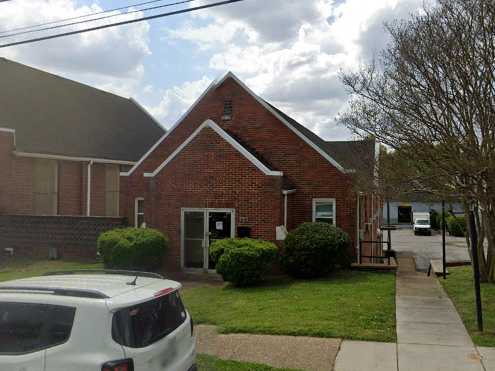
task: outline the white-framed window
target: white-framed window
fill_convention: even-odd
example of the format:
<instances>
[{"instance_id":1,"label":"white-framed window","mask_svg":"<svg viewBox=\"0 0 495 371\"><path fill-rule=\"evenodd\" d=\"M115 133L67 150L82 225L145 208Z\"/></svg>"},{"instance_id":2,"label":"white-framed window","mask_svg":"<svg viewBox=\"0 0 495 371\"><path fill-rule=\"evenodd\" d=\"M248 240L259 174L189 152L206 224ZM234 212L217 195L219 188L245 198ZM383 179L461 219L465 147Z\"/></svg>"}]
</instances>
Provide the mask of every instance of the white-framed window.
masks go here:
<instances>
[{"instance_id":1,"label":"white-framed window","mask_svg":"<svg viewBox=\"0 0 495 371\"><path fill-rule=\"evenodd\" d=\"M312 218L313 222L323 222L335 225L336 223L336 200L332 198L318 198L313 200L313 213Z\"/></svg>"},{"instance_id":2,"label":"white-framed window","mask_svg":"<svg viewBox=\"0 0 495 371\"><path fill-rule=\"evenodd\" d=\"M145 223L144 214L144 198L140 197L139 197L135 199L135 227L138 228L143 227L144 223Z\"/></svg>"}]
</instances>

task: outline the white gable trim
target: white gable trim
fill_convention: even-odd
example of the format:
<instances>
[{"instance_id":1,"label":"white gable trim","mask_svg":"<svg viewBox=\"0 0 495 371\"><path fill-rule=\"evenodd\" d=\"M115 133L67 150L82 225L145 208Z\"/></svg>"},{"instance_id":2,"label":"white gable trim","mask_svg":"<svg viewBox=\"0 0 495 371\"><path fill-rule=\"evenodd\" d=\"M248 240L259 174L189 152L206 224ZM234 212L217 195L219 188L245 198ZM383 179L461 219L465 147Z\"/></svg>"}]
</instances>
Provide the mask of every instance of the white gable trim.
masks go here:
<instances>
[{"instance_id":1,"label":"white gable trim","mask_svg":"<svg viewBox=\"0 0 495 371\"><path fill-rule=\"evenodd\" d=\"M229 77L233 78L236 82L248 92L259 103L266 109L271 113L280 121L284 124L311 147L315 150L335 167L342 172L347 173L346 169L342 166L334 159L308 138L295 128L286 120L280 115L269 105L261 98L257 95L239 79L233 73L229 72L225 76L222 80L222 82Z\"/></svg>"},{"instance_id":2,"label":"white gable trim","mask_svg":"<svg viewBox=\"0 0 495 371\"><path fill-rule=\"evenodd\" d=\"M144 177L154 177L157 175L195 138L196 138L203 129L210 128L231 145L254 165L267 176L283 176L283 172L273 171L271 170L254 156L212 120L207 120L202 124L171 154L153 173L144 173Z\"/></svg>"},{"instance_id":3,"label":"white gable trim","mask_svg":"<svg viewBox=\"0 0 495 371\"><path fill-rule=\"evenodd\" d=\"M199 103L208 93L216 87L216 83L214 80L209 86L193 104L176 122L144 155L141 158L128 172L122 172L120 176L130 176L144 161L175 129L187 116Z\"/></svg>"},{"instance_id":4,"label":"white gable trim","mask_svg":"<svg viewBox=\"0 0 495 371\"><path fill-rule=\"evenodd\" d=\"M295 128L286 120L281 116L269 105L249 88L235 75L231 72L228 72L218 79L213 81L203 93L183 115L179 119L165 135L157 141L127 173L121 173L122 176L130 176L142 163L166 138L189 114L209 92L220 86L223 82L229 78L233 79L259 103L305 142L340 171L347 174L349 172L334 159L308 138Z\"/></svg>"}]
</instances>

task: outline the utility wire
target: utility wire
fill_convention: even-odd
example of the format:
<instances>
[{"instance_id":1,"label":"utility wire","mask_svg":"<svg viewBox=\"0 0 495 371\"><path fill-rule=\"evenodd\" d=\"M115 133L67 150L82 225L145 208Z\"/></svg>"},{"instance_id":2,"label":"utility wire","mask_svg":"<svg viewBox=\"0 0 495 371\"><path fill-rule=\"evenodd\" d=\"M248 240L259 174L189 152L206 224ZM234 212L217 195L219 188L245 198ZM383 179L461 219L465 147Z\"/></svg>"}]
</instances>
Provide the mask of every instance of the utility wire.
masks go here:
<instances>
[{"instance_id":1,"label":"utility wire","mask_svg":"<svg viewBox=\"0 0 495 371\"><path fill-rule=\"evenodd\" d=\"M34 29L20 32L3 35L0 34L0 39L38 32L66 27L80 24L87 23L110 18L132 14L164 8L183 4L192 2L198 0L184 0L171 3L169 3L152 7L145 8L138 10L131 11L124 13L113 14L99 17L91 19L83 20L69 23L41 28ZM152 2L158 2L156 0ZM162 1L164 0L157 0Z\"/></svg>"},{"instance_id":2,"label":"utility wire","mask_svg":"<svg viewBox=\"0 0 495 371\"><path fill-rule=\"evenodd\" d=\"M227 0L213 3L175 11L148 16L136 19L118 22L74 31L29 39L0 45L0 49L13 46L31 43L52 39L73 35L119 26L150 20L175 15L182 14L204 9L222 6L243 1L245 0Z\"/></svg>"},{"instance_id":3,"label":"utility wire","mask_svg":"<svg viewBox=\"0 0 495 371\"><path fill-rule=\"evenodd\" d=\"M28 26L24 26L11 29L1 30L0 34L8 33L46 26L55 24L74 20L104 14L122 10L128 9L132 7L136 7L151 4L165 0L152 0L143 2L120 7L86 14L52 21L47 22ZM0 2L5 1L10 1L8 0L0 0Z\"/></svg>"}]
</instances>

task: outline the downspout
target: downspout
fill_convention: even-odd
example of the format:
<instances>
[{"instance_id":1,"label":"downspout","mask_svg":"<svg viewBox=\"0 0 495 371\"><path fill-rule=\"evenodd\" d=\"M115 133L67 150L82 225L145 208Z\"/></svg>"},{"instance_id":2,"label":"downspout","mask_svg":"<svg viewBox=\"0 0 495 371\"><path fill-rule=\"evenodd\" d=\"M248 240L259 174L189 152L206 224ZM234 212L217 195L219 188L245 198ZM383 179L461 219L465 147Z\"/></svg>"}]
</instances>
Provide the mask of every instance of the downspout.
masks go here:
<instances>
[{"instance_id":1,"label":"downspout","mask_svg":"<svg viewBox=\"0 0 495 371\"><path fill-rule=\"evenodd\" d=\"M92 191L91 187L92 179L92 169L93 161L89 161L91 162L88 162L87 171L87 191L86 210L86 216L90 216L91 214L91 195Z\"/></svg>"},{"instance_id":2,"label":"downspout","mask_svg":"<svg viewBox=\"0 0 495 371\"><path fill-rule=\"evenodd\" d=\"M282 190L282 194L284 195L284 226L287 230L288 218L288 195L291 194L295 193L297 191L294 189L290 190Z\"/></svg>"}]
</instances>

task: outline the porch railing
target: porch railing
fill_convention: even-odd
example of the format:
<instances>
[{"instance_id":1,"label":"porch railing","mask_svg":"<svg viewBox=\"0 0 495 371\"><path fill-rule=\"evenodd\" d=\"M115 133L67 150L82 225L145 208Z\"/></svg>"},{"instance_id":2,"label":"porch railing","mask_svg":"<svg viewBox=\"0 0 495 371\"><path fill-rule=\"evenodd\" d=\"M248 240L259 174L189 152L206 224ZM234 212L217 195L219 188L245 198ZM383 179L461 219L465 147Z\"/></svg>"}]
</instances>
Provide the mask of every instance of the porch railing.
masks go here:
<instances>
[{"instance_id":1,"label":"porch railing","mask_svg":"<svg viewBox=\"0 0 495 371\"><path fill-rule=\"evenodd\" d=\"M377 263L382 264L386 261L389 266L391 263L391 257L392 253L391 248L391 241L384 241L380 240L376 241L370 240L359 240L359 264L363 264L363 259L369 259L369 263ZM364 253L363 245L367 245L365 244L370 244L369 254ZM387 245L387 249L384 251L384 245Z\"/></svg>"}]
</instances>

